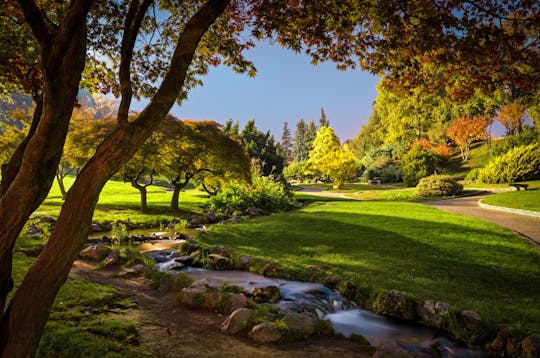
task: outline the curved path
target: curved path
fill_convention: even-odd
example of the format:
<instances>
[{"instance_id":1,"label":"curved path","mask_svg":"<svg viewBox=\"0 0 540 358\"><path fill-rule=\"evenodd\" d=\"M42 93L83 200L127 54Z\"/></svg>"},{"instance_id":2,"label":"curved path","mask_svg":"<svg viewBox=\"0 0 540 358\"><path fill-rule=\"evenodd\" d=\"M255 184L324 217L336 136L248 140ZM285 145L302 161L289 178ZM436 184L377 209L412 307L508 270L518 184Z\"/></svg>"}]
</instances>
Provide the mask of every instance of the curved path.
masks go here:
<instances>
[{"instance_id":1,"label":"curved path","mask_svg":"<svg viewBox=\"0 0 540 358\"><path fill-rule=\"evenodd\" d=\"M425 202L422 204L433 206L445 211L478 218L494 223L509 229L519 234L535 245L540 248L540 218L487 209L478 206L478 201L484 197L493 193L482 193L477 195L436 201Z\"/></svg>"}]
</instances>

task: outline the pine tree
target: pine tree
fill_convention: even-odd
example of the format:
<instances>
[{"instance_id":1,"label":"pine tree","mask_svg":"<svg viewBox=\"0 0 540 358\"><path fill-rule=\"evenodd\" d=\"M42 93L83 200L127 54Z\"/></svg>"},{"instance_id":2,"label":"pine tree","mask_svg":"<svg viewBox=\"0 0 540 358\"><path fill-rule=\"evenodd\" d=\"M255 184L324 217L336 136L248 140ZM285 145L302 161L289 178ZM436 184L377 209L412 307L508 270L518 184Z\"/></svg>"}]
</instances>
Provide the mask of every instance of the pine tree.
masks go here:
<instances>
[{"instance_id":1,"label":"pine tree","mask_svg":"<svg viewBox=\"0 0 540 358\"><path fill-rule=\"evenodd\" d=\"M313 147L313 142L315 139L317 135L318 130L317 125L316 125L314 120L311 120L308 125L306 132L306 136L305 140L306 146L308 153Z\"/></svg>"},{"instance_id":2,"label":"pine tree","mask_svg":"<svg viewBox=\"0 0 540 358\"><path fill-rule=\"evenodd\" d=\"M307 160L309 151L306 145L306 130L307 130L305 122L302 118L296 124L296 128L293 140L292 149L291 153L293 161L298 162L302 161Z\"/></svg>"},{"instance_id":3,"label":"pine tree","mask_svg":"<svg viewBox=\"0 0 540 358\"><path fill-rule=\"evenodd\" d=\"M292 148L291 139L291 133L287 122L284 122L282 130L281 147L283 151L283 154L287 163L291 161L291 146Z\"/></svg>"},{"instance_id":4,"label":"pine tree","mask_svg":"<svg viewBox=\"0 0 540 358\"><path fill-rule=\"evenodd\" d=\"M321 116L319 120L320 126L321 128L325 126L328 127L330 126L330 121L327 119L326 114L323 107L322 109L321 107Z\"/></svg>"}]
</instances>

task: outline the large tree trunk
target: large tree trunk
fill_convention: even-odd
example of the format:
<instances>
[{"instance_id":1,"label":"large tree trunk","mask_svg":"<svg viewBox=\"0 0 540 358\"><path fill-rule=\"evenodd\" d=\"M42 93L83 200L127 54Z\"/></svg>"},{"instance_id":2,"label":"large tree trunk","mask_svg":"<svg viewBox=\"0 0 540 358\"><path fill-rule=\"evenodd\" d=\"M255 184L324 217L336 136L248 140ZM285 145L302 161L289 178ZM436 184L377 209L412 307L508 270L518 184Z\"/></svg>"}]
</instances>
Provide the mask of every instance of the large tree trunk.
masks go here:
<instances>
[{"instance_id":1,"label":"large tree trunk","mask_svg":"<svg viewBox=\"0 0 540 358\"><path fill-rule=\"evenodd\" d=\"M131 182L132 186L138 190L139 190L140 196L140 201L141 211L144 213L148 212L147 199L147 193L146 186L142 185L140 185L136 182Z\"/></svg>"},{"instance_id":2,"label":"large tree trunk","mask_svg":"<svg viewBox=\"0 0 540 358\"><path fill-rule=\"evenodd\" d=\"M183 185L175 184L171 200L170 207L173 210L178 210L179 208L179 196Z\"/></svg>"},{"instance_id":3,"label":"large tree trunk","mask_svg":"<svg viewBox=\"0 0 540 358\"><path fill-rule=\"evenodd\" d=\"M62 200L65 201L67 196L67 194L64 183L63 178L64 180L64 174L59 172L60 169L58 169L56 175L57 182L62 196Z\"/></svg>"},{"instance_id":4,"label":"large tree trunk","mask_svg":"<svg viewBox=\"0 0 540 358\"><path fill-rule=\"evenodd\" d=\"M0 260L2 268L0 275L0 312L3 312L11 280L11 270L12 252L16 239L30 215L46 197L50 189L62 154L62 150L68 128L73 106L78 90L78 86L85 63L86 47L86 29L84 21L71 29L68 39L64 43L60 40L43 45L42 55L44 88L43 105L38 104L36 111L42 111L38 121L34 120L35 130L17 150L16 158L11 161L7 169L8 176L1 186L5 192L0 199L0 221L2 225L0 232ZM89 7L88 3L83 6Z\"/></svg>"},{"instance_id":5,"label":"large tree trunk","mask_svg":"<svg viewBox=\"0 0 540 358\"><path fill-rule=\"evenodd\" d=\"M15 294L0 324L0 358L31 357L36 350L52 304L58 291L67 278L70 268L87 238L88 229L99 194L104 184L124 163L128 161L138 148L151 134L168 113L183 85L188 68L199 41L208 28L223 11L229 2L228 0L209 0L188 23L180 37L172 59L170 69L158 91L150 103L135 121L118 127L97 149L95 155L87 164L69 191L52 234L45 248L28 272ZM24 174L25 178L37 173L26 173L35 158L30 158L25 155L19 176ZM15 232L15 237L20 230L6 226L7 231ZM13 191L14 183L2 201ZM34 301L39 296L39 305ZM47 140L40 135L40 140Z\"/></svg>"}]
</instances>

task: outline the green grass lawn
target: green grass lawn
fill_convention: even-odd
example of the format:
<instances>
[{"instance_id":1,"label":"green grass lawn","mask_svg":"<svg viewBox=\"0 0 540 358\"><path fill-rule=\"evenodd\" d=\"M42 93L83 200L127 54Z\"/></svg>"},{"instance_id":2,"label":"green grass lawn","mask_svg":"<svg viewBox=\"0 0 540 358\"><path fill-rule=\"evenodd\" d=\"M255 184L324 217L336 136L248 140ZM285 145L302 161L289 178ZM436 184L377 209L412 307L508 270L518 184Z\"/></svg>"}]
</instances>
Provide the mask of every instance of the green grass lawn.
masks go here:
<instances>
[{"instance_id":1,"label":"green grass lawn","mask_svg":"<svg viewBox=\"0 0 540 358\"><path fill-rule=\"evenodd\" d=\"M534 189L536 190L531 190L523 191L525 190L501 193L489 196L483 199L482 202L486 204L505 207L512 208L527 210L536 211L540 212L540 189Z\"/></svg>"},{"instance_id":2,"label":"green grass lawn","mask_svg":"<svg viewBox=\"0 0 540 358\"><path fill-rule=\"evenodd\" d=\"M349 280L367 292L397 290L417 299L433 299L447 302L456 308L477 310L490 324L518 327L535 334L540 334L540 251L516 235L500 227L475 219L447 213L417 203L337 200L325 198L296 211L278 214L241 223L214 227L200 238L206 245L223 244L240 253L261 257L281 263L290 272L296 272L299 278L305 277L306 267L314 267L326 274L337 275Z\"/></svg>"},{"instance_id":3,"label":"green grass lawn","mask_svg":"<svg viewBox=\"0 0 540 358\"><path fill-rule=\"evenodd\" d=\"M105 186L102 191L95 211L93 219L98 221L113 220L125 220L128 218L134 222L144 222L149 220L156 221L160 219L169 219L180 216L181 217L194 213L202 212L201 208L207 201L207 197L206 193L196 190L191 186L180 194L180 211L171 211L169 208L172 192L163 186L152 185L147 188L148 194L147 198L149 210L149 214L145 214L140 211L140 198L139 191L129 184L120 181L110 180ZM59 213L63 203L60 191L56 181L55 181L47 198L34 215L40 216L45 215L49 215L56 217ZM66 190L72 185L75 179L74 177L67 177L65 180Z\"/></svg>"}]
</instances>

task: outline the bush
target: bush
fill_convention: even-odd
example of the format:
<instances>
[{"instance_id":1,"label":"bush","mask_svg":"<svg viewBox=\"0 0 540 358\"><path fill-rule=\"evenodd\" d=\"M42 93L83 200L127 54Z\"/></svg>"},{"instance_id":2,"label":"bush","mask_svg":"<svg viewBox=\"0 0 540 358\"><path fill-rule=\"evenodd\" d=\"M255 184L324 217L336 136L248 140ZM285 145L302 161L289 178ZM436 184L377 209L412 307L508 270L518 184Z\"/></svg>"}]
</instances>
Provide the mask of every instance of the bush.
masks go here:
<instances>
[{"instance_id":1,"label":"bush","mask_svg":"<svg viewBox=\"0 0 540 358\"><path fill-rule=\"evenodd\" d=\"M465 180L468 182L474 182L478 181L478 176L480 172L481 168L474 168L465 176Z\"/></svg>"},{"instance_id":2,"label":"bush","mask_svg":"<svg viewBox=\"0 0 540 358\"><path fill-rule=\"evenodd\" d=\"M418 196L426 197L441 196L453 196L459 194L463 190L463 186L460 184L449 175L440 175L436 174L420 179L419 183L416 188L416 192Z\"/></svg>"},{"instance_id":3,"label":"bush","mask_svg":"<svg viewBox=\"0 0 540 358\"><path fill-rule=\"evenodd\" d=\"M229 212L239 211L243 212L249 207L257 208L273 212L287 210L294 206L294 201L292 193L287 189L283 183L274 181L268 177L255 175L252 180L252 185L245 185L237 183L232 184L224 189L217 195L210 199L211 209L220 212L231 211Z\"/></svg>"},{"instance_id":4,"label":"bush","mask_svg":"<svg viewBox=\"0 0 540 358\"><path fill-rule=\"evenodd\" d=\"M396 161L389 157L382 156L373 161L372 164L364 172L363 176L368 180L376 178L380 179L384 183L391 183L400 182L402 177L401 173L401 169Z\"/></svg>"},{"instance_id":5,"label":"bush","mask_svg":"<svg viewBox=\"0 0 540 358\"><path fill-rule=\"evenodd\" d=\"M402 166L401 169L404 183L409 187L413 187L417 185L420 179L426 177L435 173L439 166L439 158L433 153L424 149L419 145L415 145L408 153L404 155L401 162Z\"/></svg>"},{"instance_id":6,"label":"bush","mask_svg":"<svg viewBox=\"0 0 540 358\"><path fill-rule=\"evenodd\" d=\"M515 181L523 181L527 180L540 179L540 144L536 143L530 145L514 147L507 152L493 159L483 168L479 170L478 176L478 180L485 183L507 183Z\"/></svg>"}]
</instances>

